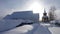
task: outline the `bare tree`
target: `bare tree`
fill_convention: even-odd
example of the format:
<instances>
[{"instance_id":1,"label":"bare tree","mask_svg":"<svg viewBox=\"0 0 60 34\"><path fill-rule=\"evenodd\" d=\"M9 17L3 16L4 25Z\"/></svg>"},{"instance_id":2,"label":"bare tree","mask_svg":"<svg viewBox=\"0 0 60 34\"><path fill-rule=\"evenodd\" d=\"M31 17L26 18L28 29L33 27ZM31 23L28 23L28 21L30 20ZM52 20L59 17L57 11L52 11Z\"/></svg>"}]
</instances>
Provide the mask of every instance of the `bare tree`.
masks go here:
<instances>
[{"instance_id":1,"label":"bare tree","mask_svg":"<svg viewBox=\"0 0 60 34\"><path fill-rule=\"evenodd\" d=\"M51 6L49 12L49 20L52 21L50 20L55 20L56 15L55 14L55 10L56 10L55 6Z\"/></svg>"}]
</instances>

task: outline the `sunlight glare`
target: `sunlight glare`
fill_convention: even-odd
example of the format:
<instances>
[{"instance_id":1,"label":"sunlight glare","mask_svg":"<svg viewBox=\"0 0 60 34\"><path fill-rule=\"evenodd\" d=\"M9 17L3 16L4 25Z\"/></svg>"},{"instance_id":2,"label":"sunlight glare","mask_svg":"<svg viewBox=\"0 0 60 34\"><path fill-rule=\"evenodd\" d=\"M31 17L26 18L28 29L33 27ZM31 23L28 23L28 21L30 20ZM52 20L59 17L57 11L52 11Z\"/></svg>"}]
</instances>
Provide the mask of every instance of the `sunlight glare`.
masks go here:
<instances>
[{"instance_id":1,"label":"sunlight glare","mask_svg":"<svg viewBox=\"0 0 60 34\"><path fill-rule=\"evenodd\" d=\"M39 13L39 18L41 21L43 13L43 8L42 4L38 3L39 2L35 2L31 4L32 5L28 7L30 8L28 9L33 10L33 13Z\"/></svg>"}]
</instances>

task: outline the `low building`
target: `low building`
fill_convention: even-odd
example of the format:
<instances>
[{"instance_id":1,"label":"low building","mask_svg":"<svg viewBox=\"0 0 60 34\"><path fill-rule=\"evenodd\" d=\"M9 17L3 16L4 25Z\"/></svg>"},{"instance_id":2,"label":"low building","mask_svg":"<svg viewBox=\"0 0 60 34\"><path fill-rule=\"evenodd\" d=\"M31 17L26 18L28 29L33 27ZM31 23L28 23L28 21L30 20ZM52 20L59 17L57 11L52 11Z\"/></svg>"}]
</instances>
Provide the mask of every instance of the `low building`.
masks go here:
<instances>
[{"instance_id":1,"label":"low building","mask_svg":"<svg viewBox=\"0 0 60 34\"><path fill-rule=\"evenodd\" d=\"M20 19L27 20L32 20L37 22L38 20L39 22L39 13L35 14L34 15L33 11L15 11L17 12L13 12L11 15L7 15L7 16L3 18L6 19L11 19L16 20Z\"/></svg>"}]
</instances>

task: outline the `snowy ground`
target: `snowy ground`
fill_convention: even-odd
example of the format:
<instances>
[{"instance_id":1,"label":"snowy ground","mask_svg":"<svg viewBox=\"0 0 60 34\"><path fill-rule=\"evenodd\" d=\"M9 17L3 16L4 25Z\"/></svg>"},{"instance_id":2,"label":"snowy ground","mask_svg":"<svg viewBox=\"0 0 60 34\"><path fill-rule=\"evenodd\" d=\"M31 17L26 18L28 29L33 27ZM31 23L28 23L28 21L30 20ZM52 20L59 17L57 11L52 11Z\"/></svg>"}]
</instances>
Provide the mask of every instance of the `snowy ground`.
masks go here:
<instances>
[{"instance_id":1,"label":"snowy ground","mask_svg":"<svg viewBox=\"0 0 60 34\"><path fill-rule=\"evenodd\" d=\"M0 32L0 34L51 34L51 33L48 29L47 27L44 27L39 24L40 23L36 23L31 25L26 25L19 27L9 30L4 32Z\"/></svg>"},{"instance_id":2,"label":"snowy ground","mask_svg":"<svg viewBox=\"0 0 60 34\"><path fill-rule=\"evenodd\" d=\"M45 27L48 27L49 31L53 34L60 34L60 27L54 24L46 23L43 23L39 24Z\"/></svg>"},{"instance_id":3,"label":"snowy ground","mask_svg":"<svg viewBox=\"0 0 60 34\"><path fill-rule=\"evenodd\" d=\"M48 28L52 34L60 34L60 27L50 27Z\"/></svg>"},{"instance_id":4,"label":"snowy ground","mask_svg":"<svg viewBox=\"0 0 60 34\"><path fill-rule=\"evenodd\" d=\"M60 27L56 27L54 24L46 23L36 23L29 25L25 25L18 27L15 28L7 31L1 32L0 33L1 34L60 34Z\"/></svg>"}]
</instances>

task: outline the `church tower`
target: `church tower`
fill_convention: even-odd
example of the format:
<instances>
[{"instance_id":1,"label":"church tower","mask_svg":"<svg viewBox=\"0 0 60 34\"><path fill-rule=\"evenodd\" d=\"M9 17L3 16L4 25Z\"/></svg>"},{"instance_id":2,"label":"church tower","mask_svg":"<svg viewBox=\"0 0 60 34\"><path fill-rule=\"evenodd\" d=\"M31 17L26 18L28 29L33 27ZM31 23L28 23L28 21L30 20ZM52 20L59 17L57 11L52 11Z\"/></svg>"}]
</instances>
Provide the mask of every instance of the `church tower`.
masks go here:
<instances>
[{"instance_id":1,"label":"church tower","mask_svg":"<svg viewBox=\"0 0 60 34\"><path fill-rule=\"evenodd\" d=\"M45 8L44 11L42 19L42 22L48 22L49 21L48 18Z\"/></svg>"}]
</instances>

